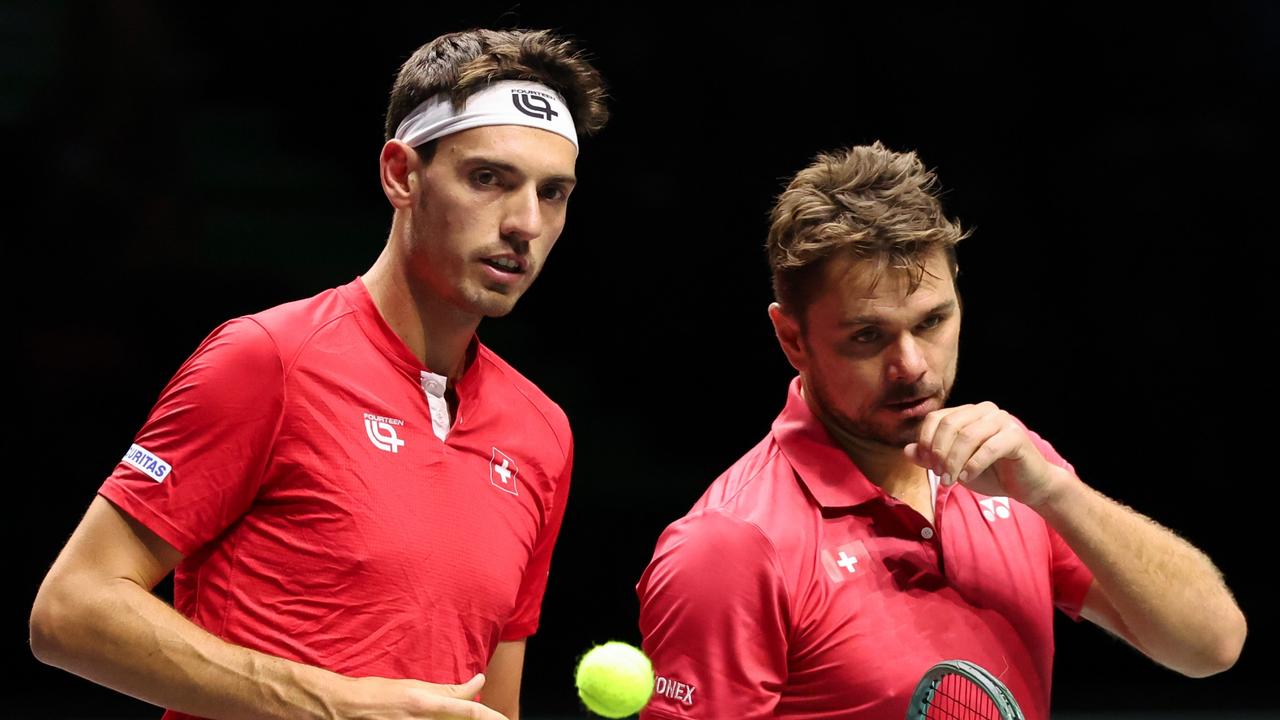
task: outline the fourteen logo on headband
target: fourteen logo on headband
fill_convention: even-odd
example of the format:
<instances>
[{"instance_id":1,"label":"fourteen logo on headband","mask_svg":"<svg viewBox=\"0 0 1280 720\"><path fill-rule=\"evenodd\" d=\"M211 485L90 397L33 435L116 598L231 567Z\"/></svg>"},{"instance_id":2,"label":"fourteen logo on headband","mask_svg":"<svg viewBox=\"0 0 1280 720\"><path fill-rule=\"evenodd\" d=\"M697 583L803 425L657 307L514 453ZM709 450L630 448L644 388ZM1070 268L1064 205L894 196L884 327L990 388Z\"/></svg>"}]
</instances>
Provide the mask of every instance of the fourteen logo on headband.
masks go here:
<instances>
[{"instance_id":1,"label":"fourteen logo on headband","mask_svg":"<svg viewBox=\"0 0 1280 720\"><path fill-rule=\"evenodd\" d=\"M517 110L528 116L550 121L559 114L553 109L549 99L539 94L524 90L514 89L511 94L513 104Z\"/></svg>"}]
</instances>

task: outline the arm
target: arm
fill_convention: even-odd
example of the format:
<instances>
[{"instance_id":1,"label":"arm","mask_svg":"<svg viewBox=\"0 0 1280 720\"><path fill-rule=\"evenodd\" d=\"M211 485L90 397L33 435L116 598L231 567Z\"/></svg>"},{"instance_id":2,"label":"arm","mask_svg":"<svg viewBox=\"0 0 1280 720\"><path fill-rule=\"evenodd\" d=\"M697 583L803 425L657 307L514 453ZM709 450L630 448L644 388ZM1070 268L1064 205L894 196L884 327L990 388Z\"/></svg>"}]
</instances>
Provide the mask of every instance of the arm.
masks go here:
<instances>
[{"instance_id":1,"label":"arm","mask_svg":"<svg viewBox=\"0 0 1280 720\"><path fill-rule=\"evenodd\" d=\"M540 615L541 603L547 583L551 558L563 518L571 479L573 451L570 438L564 466L557 481L547 521L536 542L517 594L515 607L504 628L485 672L487 680L481 702L512 720L519 720L519 701L527 639L537 628Z\"/></svg>"},{"instance_id":2,"label":"arm","mask_svg":"<svg viewBox=\"0 0 1280 720\"><path fill-rule=\"evenodd\" d=\"M486 680L481 702L511 720L519 720L519 698L526 645L526 640L499 642L484 674Z\"/></svg>"},{"instance_id":3,"label":"arm","mask_svg":"<svg viewBox=\"0 0 1280 720\"><path fill-rule=\"evenodd\" d=\"M676 718L734 718L738 720L761 720L774 717L788 675L789 597L773 545L756 526L726 514L707 510L672 524L660 537L653 558L637 585L643 648L660 680L648 705L640 713L641 720Z\"/></svg>"},{"instance_id":4,"label":"arm","mask_svg":"<svg viewBox=\"0 0 1280 720\"><path fill-rule=\"evenodd\" d=\"M196 626L149 591L182 560L179 551L98 496L51 569L37 595L31 617L31 646L38 659L148 702L207 718L469 718L499 720L498 714L468 699L479 691L485 679L480 675L461 686L444 686L408 680L347 677L226 643Z\"/></svg>"},{"instance_id":5,"label":"arm","mask_svg":"<svg viewBox=\"0 0 1280 720\"><path fill-rule=\"evenodd\" d=\"M1122 638L1154 660L1188 676L1202 677L1229 669L1238 659L1246 633L1246 622L1216 567L1203 553L1166 528L1095 491L1062 468L1053 468L1059 476L1052 491L1036 509L1060 535L1094 574L1095 580L1086 597L1082 616Z\"/></svg>"},{"instance_id":6,"label":"arm","mask_svg":"<svg viewBox=\"0 0 1280 720\"><path fill-rule=\"evenodd\" d=\"M963 482L979 493L1010 496L1035 510L1056 530L1096 578L1086 597L1083 616L1120 636L1159 663L1189 676L1202 677L1229 669L1239 656L1246 633L1246 622L1216 567L1204 554L1166 528L1091 489L1069 471L1046 461L1020 423L991 403L939 410L926 417L917 443L909 444L904 451L915 463L945 475L944 482Z\"/></svg>"}]
</instances>

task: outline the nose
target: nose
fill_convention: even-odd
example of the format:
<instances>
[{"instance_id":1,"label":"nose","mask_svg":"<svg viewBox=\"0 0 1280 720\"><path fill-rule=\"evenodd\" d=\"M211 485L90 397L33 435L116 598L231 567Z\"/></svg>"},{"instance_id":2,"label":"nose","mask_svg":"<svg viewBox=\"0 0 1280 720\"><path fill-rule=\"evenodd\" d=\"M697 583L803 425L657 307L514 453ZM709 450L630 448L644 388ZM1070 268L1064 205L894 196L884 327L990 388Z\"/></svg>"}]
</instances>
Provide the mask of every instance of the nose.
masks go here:
<instances>
[{"instance_id":1,"label":"nose","mask_svg":"<svg viewBox=\"0 0 1280 720\"><path fill-rule=\"evenodd\" d=\"M499 231L504 239L513 243L527 243L538 237L542 231L543 220L541 203L535 187L527 187L510 193L507 198Z\"/></svg>"},{"instance_id":2,"label":"nose","mask_svg":"<svg viewBox=\"0 0 1280 720\"><path fill-rule=\"evenodd\" d=\"M902 384L908 384L916 382L925 374L928 368L924 350L918 338L908 332L902 334L887 350L888 355L886 366L887 379L892 382Z\"/></svg>"}]
</instances>

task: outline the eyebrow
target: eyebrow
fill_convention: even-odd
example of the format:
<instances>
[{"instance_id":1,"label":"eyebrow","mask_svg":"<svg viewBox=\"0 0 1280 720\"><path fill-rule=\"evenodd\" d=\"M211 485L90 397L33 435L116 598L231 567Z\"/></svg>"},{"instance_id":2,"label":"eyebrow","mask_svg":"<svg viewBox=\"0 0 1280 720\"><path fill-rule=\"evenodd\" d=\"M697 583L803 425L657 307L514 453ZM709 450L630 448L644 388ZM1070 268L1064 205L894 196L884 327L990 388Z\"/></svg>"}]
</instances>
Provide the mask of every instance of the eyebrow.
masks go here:
<instances>
[{"instance_id":1,"label":"eyebrow","mask_svg":"<svg viewBox=\"0 0 1280 720\"><path fill-rule=\"evenodd\" d=\"M882 316L872 315L859 315L852 317L842 319L839 323L839 327L845 327L859 325L878 325L885 321ZM940 314L946 315L951 314L956 308L958 303L954 300L948 300L942 302L935 306L925 313L925 317Z\"/></svg>"},{"instance_id":2,"label":"eyebrow","mask_svg":"<svg viewBox=\"0 0 1280 720\"><path fill-rule=\"evenodd\" d=\"M503 161L480 156L464 159L465 164L471 166L477 166L481 165L490 166L509 174L525 177L526 173L510 163ZM542 182L565 184L572 186L576 184L576 177L569 175L554 175L543 179Z\"/></svg>"}]
</instances>

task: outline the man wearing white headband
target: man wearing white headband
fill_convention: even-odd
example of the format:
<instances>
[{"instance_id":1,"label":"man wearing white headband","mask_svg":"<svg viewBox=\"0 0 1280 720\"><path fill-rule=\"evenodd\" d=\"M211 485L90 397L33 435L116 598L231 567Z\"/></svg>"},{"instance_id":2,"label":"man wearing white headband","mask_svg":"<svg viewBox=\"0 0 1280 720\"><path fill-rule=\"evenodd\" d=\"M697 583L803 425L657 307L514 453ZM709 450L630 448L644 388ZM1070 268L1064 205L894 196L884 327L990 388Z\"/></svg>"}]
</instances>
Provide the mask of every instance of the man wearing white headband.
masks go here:
<instances>
[{"instance_id":1,"label":"man wearing white headband","mask_svg":"<svg viewBox=\"0 0 1280 720\"><path fill-rule=\"evenodd\" d=\"M564 225L567 200L574 187L579 135L599 131L607 119L602 78L570 43L547 32L477 30L443 36L420 48L403 66L393 87L379 167L381 184L394 212L387 244L366 275L314 297L230 321L216 330L178 371L46 578L32 611L31 644L39 659L168 709L167 718L288 718L307 717L516 718L526 638L536 630L549 564L567 498L574 445L561 408L476 339L480 319L507 314L536 277ZM171 609L150 592L175 567L175 606Z\"/></svg>"}]
</instances>

